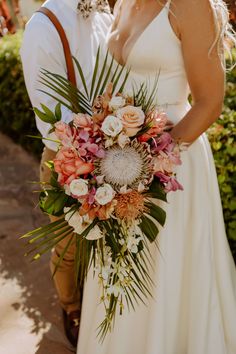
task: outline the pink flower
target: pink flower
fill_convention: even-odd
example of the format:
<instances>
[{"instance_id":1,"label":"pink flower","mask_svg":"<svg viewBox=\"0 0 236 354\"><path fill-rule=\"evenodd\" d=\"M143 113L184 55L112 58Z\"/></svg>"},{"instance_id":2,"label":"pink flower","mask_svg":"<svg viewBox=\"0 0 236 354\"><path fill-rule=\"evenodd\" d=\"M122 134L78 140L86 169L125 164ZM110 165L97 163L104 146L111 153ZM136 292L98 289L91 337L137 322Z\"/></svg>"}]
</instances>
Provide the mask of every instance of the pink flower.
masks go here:
<instances>
[{"instance_id":1,"label":"pink flower","mask_svg":"<svg viewBox=\"0 0 236 354\"><path fill-rule=\"evenodd\" d=\"M181 190L183 190L183 187L175 178L171 177L167 184L166 183L165 190L167 192Z\"/></svg>"},{"instance_id":2,"label":"pink flower","mask_svg":"<svg viewBox=\"0 0 236 354\"><path fill-rule=\"evenodd\" d=\"M89 134L88 131L87 131L83 129L83 131L82 129L79 133L79 138L84 141L87 142L89 138Z\"/></svg>"},{"instance_id":3,"label":"pink flower","mask_svg":"<svg viewBox=\"0 0 236 354\"><path fill-rule=\"evenodd\" d=\"M58 174L58 181L61 185L68 184L73 180L77 178L81 175L87 174L92 172L94 169L94 167L92 163L88 163L84 161L79 157L77 152L74 150L70 148L64 147L62 147L58 152L55 159L54 160L54 168L55 170Z\"/></svg>"},{"instance_id":4,"label":"pink flower","mask_svg":"<svg viewBox=\"0 0 236 354\"><path fill-rule=\"evenodd\" d=\"M76 133L69 125L61 121L57 122L56 122L54 126L55 126L55 134L64 146L72 146Z\"/></svg>"},{"instance_id":5,"label":"pink flower","mask_svg":"<svg viewBox=\"0 0 236 354\"><path fill-rule=\"evenodd\" d=\"M163 150L164 150L170 147L170 143L171 145L173 142L173 140L170 134L166 132L164 132L159 138L155 140L156 144L155 148L155 152L157 152Z\"/></svg>"},{"instance_id":6,"label":"pink flower","mask_svg":"<svg viewBox=\"0 0 236 354\"><path fill-rule=\"evenodd\" d=\"M170 159L168 155L161 151L153 160L154 166L154 170L155 172L159 172L159 171L163 173L165 172L169 173L173 173L173 172L175 165L174 161L171 159Z\"/></svg>"},{"instance_id":7,"label":"pink flower","mask_svg":"<svg viewBox=\"0 0 236 354\"><path fill-rule=\"evenodd\" d=\"M165 174L161 172L157 172L156 174L155 172L155 176L159 178L160 182L164 184L165 188L165 190L167 193L171 191L183 190L183 186L176 180L176 178L166 175Z\"/></svg>"},{"instance_id":8,"label":"pink flower","mask_svg":"<svg viewBox=\"0 0 236 354\"><path fill-rule=\"evenodd\" d=\"M168 119L167 115L163 112L159 112L159 111L155 109L148 114L146 122L149 126L150 124L150 129L145 133L138 138L139 141L141 142L145 142L149 140L150 138L154 137L163 132L165 126L168 120Z\"/></svg>"},{"instance_id":9,"label":"pink flower","mask_svg":"<svg viewBox=\"0 0 236 354\"><path fill-rule=\"evenodd\" d=\"M88 131L89 130L93 129L92 128L93 123L91 117L87 114L86 114L79 113L74 116L73 123L76 128L81 128Z\"/></svg>"}]
</instances>

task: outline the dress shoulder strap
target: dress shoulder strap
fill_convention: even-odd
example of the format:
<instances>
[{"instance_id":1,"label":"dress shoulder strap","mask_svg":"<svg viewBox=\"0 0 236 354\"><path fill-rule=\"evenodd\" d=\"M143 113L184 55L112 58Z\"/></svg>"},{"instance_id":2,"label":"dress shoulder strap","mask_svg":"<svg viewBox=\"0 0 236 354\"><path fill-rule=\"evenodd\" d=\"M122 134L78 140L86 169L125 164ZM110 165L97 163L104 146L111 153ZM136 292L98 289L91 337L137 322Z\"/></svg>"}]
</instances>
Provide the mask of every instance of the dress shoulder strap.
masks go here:
<instances>
[{"instance_id":1,"label":"dress shoulder strap","mask_svg":"<svg viewBox=\"0 0 236 354\"><path fill-rule=\"evenodd\" d=\"M165 6L169 9L171 4L171 0L168 0Z\"/></svg>"},{"instance_id":2,"label":"dress shoulder strap","mask_svg":"<svg viewBox=\"0 0 236 354\"><path fill-rule=\"evenodd\" d=\"M41 13L48 17L52 23L55 27L60 37L63 47L65 58L67 69L67 73L68 79L75 87L76 85L76 77L73 62L70 48L68 40L65 32L61 24L58 19L52 11L45 7L41 7L40 9L36 11Z\"/></svg>"}]
</instances>

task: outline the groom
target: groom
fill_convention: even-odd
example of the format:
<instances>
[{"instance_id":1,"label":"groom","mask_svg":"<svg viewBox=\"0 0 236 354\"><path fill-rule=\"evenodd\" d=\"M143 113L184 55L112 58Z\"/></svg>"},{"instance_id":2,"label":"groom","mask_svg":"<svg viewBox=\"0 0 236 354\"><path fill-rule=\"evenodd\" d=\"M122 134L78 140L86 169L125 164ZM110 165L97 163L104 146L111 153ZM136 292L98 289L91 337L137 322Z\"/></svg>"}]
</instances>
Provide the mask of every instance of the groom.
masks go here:
<instances>
[{"instance_id":1,"label":"groom","mask_svg":"<svg viewBox=\"0 0 236 354\"><path fill-rule=\"evenodd\" d=\"M81 83L72 65L68 66L68 62L65 57L73 55L78 59L81 65L88 83L92 80L92 71L98 46L104 42L107 32L112 20L109 5L107 0L48 0L43 4L44 10L34 14L28 23L25 30L21 52L25 81L29 96L33 107L40 107L41 102L53 111L57 102L52 98L39 91L39 89L45 89L39 82L39 75L42 68L69 78L75 84L81 89ZM80 319L82 293L82 289L76 289L74 265L75 247L74 243L68 250L61 264L54 277L55 284L63 311L64 325L66 334L73 346L76 346L78 335ZM50 180L50 172L44 163L49 160L52 160L55 156L56 147L53 142L45 140L44 142L45 146L42 157L40 171L40 177L42 182L46 182ZM57 245L52 254L51 258L50 267L52 272L68 240L66 237L64 240ZM49 136L50 125L41 121L36 116L36 121L37 127L44 138ZM69 122L72 118L72 112L65 107L62 107L62 121ZM55 15L62 29L57 30L55 24ZM63 45L67 37L69 45L66 51ZM52 15L45 14L45 7L51 11ZM58 32L64 32L64 39L62 33ZM115 1L111 1L112 5Z\"/></svg>"}]
</instances>

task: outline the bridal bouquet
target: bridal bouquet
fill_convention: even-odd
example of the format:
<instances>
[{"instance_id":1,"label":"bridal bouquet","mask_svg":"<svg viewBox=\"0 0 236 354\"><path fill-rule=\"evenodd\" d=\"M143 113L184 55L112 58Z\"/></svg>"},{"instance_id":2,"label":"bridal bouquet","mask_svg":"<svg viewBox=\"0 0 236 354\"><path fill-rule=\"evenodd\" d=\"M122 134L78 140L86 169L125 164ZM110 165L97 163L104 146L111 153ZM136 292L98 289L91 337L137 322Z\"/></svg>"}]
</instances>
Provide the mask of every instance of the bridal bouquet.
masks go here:
<instances>
[{"instance_id":1,"label":"bridal bouquet","mask_svg":"<svg viewBox=\"0 0 236 354\"><path fill-rule=\"evenodd\" d=\"M176 179L174 171L176 166L181 164L180 154L181 146L174 142L169 134L165 129L168 118L164 112L157 109L153 104L155 89L149 94L147 88L144 84L130 96L123 93L127 74L120 88L115 92L115 88L121 75L117 67L116 74L109 81L109 74L113 63L110 64L107 74L101 72L95 88L94 80L89 94L79 63L76 61L84 87L84 94L72 87L68 81L60 76L44 71L42 76L44 84L68 100L59 102L70 107L73 113L73 120L68 124L61 121L60 104L56 108L55 113L42 105L43 111L35 110L40 118L51 123L53 133L58 143L58 150L54 160L48 162L51 172L51 181L40 194L40 207L44 212L60 217L56 221L24 235L31 245L37 243L27 254L34 252L33 260L38 258L53 247L64 238L70 236L67 244L58 262L59 265L71 243L76 241L76 258L75 262L77 278L83 282L91 265L101 286L101 300L105 307L105 319L99 327L102 339L111 328L117 309L122 313L124 307L135 307L133 302L144 301L147 296L151 296L152 279L149 273L152 261L149 245L157 239L159 225L164 226L166 214L161 206L166 200L166 193L183 188Z\"/></svg>"}]
</instances>

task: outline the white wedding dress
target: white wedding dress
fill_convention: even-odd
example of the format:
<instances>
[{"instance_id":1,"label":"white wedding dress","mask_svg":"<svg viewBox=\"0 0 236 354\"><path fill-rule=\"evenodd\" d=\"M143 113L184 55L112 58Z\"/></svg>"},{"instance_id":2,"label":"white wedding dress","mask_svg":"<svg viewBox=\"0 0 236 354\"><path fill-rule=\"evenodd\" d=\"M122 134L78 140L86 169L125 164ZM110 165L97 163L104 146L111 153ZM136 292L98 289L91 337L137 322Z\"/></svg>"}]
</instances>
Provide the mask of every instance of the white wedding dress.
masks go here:
<instances>
[{"instance_id":1,"label":"white wedding dress","mask_svg":"<svg viewBox=\"0 0 236 354\"><path fill-rule=\"evenodd\" d=\"M117 316L114 330L101 345L96 337L97 328L104 317L104 307L99 302L101 294L96 277L90 272L84 288L81 324L78 345L77 354L236 354L236 273L225 232L221 203L213 157L206 135L202 134L182 156L182 166L177 170L178 179L184 187L184 191L173 192L168 195L168 203L165 207L167 214L166 224L158 236L160 252L154 245L152 251L155 255L155 269L152 275L156 285L153 290L154 299L150 299L147 306L140 304L135 312L126 310L122 316ZM131 75L138 83L149 77L152 82L160 69L158 85L157 101L166 111L173 122L178 122L190 108L188 101L189 89L184 66L180 42L174 33L168 19L168 4L142 33L132 48L126 64L132 68Z\"/></svg>"}]
</instances>

